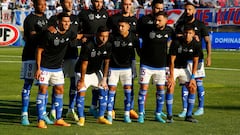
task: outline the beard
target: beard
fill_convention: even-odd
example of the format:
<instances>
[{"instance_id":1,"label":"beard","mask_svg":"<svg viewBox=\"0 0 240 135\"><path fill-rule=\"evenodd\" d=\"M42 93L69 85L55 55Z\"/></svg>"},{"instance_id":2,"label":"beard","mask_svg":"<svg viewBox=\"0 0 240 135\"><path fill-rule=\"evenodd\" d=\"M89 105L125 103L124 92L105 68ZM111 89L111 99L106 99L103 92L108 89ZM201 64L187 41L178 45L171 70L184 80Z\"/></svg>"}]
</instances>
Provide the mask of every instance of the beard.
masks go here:
<instances>
[{"instance_id":1,"label":"beard","mask_svg":"<svg viewBox=\"0 0 240 135\"><path fill-rule=\"evenodd\" d=\"M193 18L193 15L188 16L187 13L184 18L185 23L186 22L190 22Z\"/></svg>"}]
</instances>

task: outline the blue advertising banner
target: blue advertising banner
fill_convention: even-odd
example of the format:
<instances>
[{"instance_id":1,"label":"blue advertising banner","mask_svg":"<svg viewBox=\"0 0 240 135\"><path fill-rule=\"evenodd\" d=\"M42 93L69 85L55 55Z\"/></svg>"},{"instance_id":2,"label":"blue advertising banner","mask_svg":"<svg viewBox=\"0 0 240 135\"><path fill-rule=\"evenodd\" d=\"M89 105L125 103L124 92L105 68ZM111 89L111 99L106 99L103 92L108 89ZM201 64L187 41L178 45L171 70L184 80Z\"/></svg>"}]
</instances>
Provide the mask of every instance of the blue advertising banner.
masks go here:
<instances>
[{"instance_id":1,"label":"blue advertising banner","mask_svg":"<svg viewBox=\"0 0 240 135\"><path fill-rule=\"evenodd\" d=\"M211 36L212 48L215 49L240 49L240 33L238 32L213 32L212 34L211 32Z\"/></svg>"}]
</instances>

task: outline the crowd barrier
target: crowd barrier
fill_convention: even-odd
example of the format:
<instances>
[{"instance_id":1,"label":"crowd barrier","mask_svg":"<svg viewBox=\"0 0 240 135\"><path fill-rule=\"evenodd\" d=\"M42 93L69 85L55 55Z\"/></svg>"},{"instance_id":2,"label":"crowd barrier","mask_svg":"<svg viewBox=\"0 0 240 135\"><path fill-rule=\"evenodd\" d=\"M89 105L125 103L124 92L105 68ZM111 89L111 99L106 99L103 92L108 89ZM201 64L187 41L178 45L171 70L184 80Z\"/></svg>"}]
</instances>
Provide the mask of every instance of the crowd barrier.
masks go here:
<instances>
[{"instance_id":1,"label":"crowd barrier","mask_svg":"<svg viewBox=\"0 0 240 135\"><path fill-rule=\"evenodd\" d=\"M29 10L3 10L1 14L0 15L1 20L0 31L0 46L20 46L24 45L24 41L22 40L22 36L21 32L23 31L23 22L26 16L32 12ZM211 8L203 8L197 9L196 15L195 17L200 20L204 22L207 26L216 28L220 26L225 26L229 25L234 26L240 26L240 8L238 7L232 7L230 8L223 8L219 9ZM210 34L212 38L212 45L213 49L222 49L220 48L226 49L230 48L231 50L232 48L239 49L240 47L240 33L228 32L229 33L219 32L221 33L212 32ZM182 9L173 9L167 11L168 15L169 23L170 26L174 26L174 25L181 15L183 14L184 10ZM137 19L138 18L146 14L152 13L150 9L139 9L135 11L136 15ZM56 13L55 11L49 10L45 12L47 17L48 18ZM119 12L121 11L119 10L108 10L108 12L110 16ZM18 39L19 40L15 41L11 39L17 37L13 34L17 34ZM4 26L3 28L3 24L7 24L12 26L8 27ZM15 27L20 31L16 32L16 30L12 28ZM73 11L76 15L79 11ZM10 40L13 42L8 42Z\"/></svg>"}]
</instances>

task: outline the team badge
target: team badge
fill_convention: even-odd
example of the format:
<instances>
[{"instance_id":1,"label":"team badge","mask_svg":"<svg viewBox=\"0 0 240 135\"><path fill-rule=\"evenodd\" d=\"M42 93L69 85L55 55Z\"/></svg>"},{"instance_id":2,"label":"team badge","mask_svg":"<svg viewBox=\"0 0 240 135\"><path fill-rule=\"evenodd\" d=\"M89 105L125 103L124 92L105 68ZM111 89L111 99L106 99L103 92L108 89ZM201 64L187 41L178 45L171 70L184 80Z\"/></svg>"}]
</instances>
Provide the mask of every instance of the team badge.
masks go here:
<instances>
[{"instance_id":1,"label":"team badge","mask_svg":"<svg viewBox=\"0 0 240 135\"><path fill-rule=\"evenodd\" d=\"M181 45L178 49L178 53L182 53L182 47Z\"/></svg>"},{"instance_id":2,"label":"team badge","mask_svg":"<svg viewBox=\"0 0 240 135\"><path fill-rule=\"evenodd\" d=\"M54 45L57 46L59 45L60 41L57 36L54 40Z\"/></svg>"},{"instance_id":3,"label":"team badge","mask_svg":"<svg viewBox=\"0 0 240 135\"><path fill-rule=\"evenodd\" d=\"M94 48L91 53L91 57L95 57L96 56L96 52Z\"/></svg>"},{"instance_id":4,"label":"team badge","mask_svg":"<svg viewBox=\"0 0 240 135\"><path fill-rule=\"evenodd\" d=\"M120 45L120 41L114 41L114 45L115 47L119 47Z\"/></svg>"},{"instance_id":5,"label":"team badge","mask_svg":"<svg viewBox=\"0 0 240 135\"><path fill-rule=\"evenodd\" d=\"M88 15L89 19L90 20L94 20L94 14L90 14Z\"/></svg>"},{"instance_id":6,"label":"team badge","mask_svg":"<svg viewBox=\"0 0 240 135\"><path fill-rule=\"evenodd\" d=\"M149 33L149 35L150 39L154 39L156 35L157 34L153 31Z\"/></svg>"},{"instance_id":7,"label":"team badge","mask_svg":"<svg viewBox=\"0 0 240 135\"><path fill-rule=\"evenodd\" d=\"M98 14L94 17L96 17L96 19L100 19L102 17Z\"/></svg>"}]
</instances>

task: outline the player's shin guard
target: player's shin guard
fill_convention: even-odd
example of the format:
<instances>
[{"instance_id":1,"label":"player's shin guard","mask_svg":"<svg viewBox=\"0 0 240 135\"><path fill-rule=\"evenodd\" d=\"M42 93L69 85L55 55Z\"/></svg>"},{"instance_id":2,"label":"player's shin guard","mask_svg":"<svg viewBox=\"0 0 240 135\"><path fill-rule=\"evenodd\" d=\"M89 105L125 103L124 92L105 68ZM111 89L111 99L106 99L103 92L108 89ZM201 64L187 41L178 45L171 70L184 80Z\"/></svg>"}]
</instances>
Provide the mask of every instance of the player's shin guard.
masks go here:
<instances>
[{"instance_id":1,"label":"player's shin guard","mask_svg":"<svg viewBox=\"0 0 240 135\"><path fill-rule=\"evenodd\" d=\"M48 98L48 90L45 96L45 105L44 110L45 108L44 113L45 115L47 111Z\"/></svg>"},{"instance_id":2,"label":"player's shin guard","mask_svg":"<svg viewBox=\"0 0 240 135\"><path fill-rule=\"evenodd\" d=\"M58 120L62 118L63 103L63 94L55 94L55 102L54 103L56 111L56 119Z\"/></svg>"},{"instance_id":3,"label":"player's shin guard","mask_svg":"<svg viewBox=\"0 0 240 135\"><path fill-rule=\"evenodd\" d=\"M132 79L132 83L131 90L132 88L131 93L131 106L130 110L132 110L134 107L134 79Z\"/></svg>"},{"instance_id":4,"label":"player's shin guard","mask_svg":"<svg viewBox=\"0 0 240 135\"><path fill-rule=\"evenodd\" d=\"M75 101L76 103L77 92L75 84L75 77L71 77L70 79L70 83L69 98L69 109L74 109Z\"/></svg>"},{"instance_id":5,"label":"player's shin guard","mask_svg":"<svg viewBox=\"0 0 240 135\"><path fill-rule=\"evenodd\" d=\"M156 106L156 113L158 114L159 112L159 115L162 111L163 106L165 98L164 99L165 95L165 91L163 90L157 90L156 95L156 103L157 101Z\"/></svg>"},{"instance_id":6,"label":"player's shin guard","mask_svg":"<svg viewBox=\"0 0 240 135\"><path fill-rule=\"evenodd\" d=\"M140 89L138 99L138 108L139 114L143 115L145 108L144 110L145 101L146 93L147 95L147 90Z\"/></svg>"},{"instance_id":7,"label":"player's shin guard","mask_svg":"<svg viewBox=\"0 0 240 135\"><path fill-rule=\"evenodd\" d=\"M76 101L77 105L78 116L80 117L84 117L84 111L85 97L84 96L80 96L80 93L78 92Z\"/></svg>"},{"instance_id":8,"label":"player's shin guard","mask_svg":"<svg viewBox=\"0 0 240 135\"><path fill-rule=\"evenodd\" d=\"M167 114L168 116L172 116L172 110L173 98L173 94L171 94L167 93L166 96L166 104Z\"/></svg>"},{"instance_id":9,"label":"player's shin guard","mask_svg":"<svg viewBox=\"0 0 240 135\"><path fill-rule=\"evenodd\" d=\"M51 107L51 111L55 110L55 104L54 106L55 100L55 95L54 97L55 90L53 86L52 88L52 95L51 96L52 98L51 103L52 101Z\"/></svg>"},{"instance_id":10,"label":"player's shin guard","mask_svg":"<svg viewBox=\"0 0 240 135\"><path fill-rule=\"evenodd\" d=\"M192 116L192 112L194 107L195 99L195 94L191 94L191 92L188 96L188 103L187 112L186 116Z\"/></svg>"},{"instance_id":11,"label":"player's shin guard","mask_svg":"<svg viewBox=\"0 0 240 135\"><path fill-rule=\"evenodd\" d=\"M203 80L199 79L196 79L197 85L198 98L199 104L198 103L198 108L203 108L204 106L204 97L205 93L203 85Z\"/></svg>"},{"instance_id":12,"label":"player's shin guard","mask_svg":"<svg viewBox=\"0 0 240 135\"><path fill-rule=\"evenodd\" d=\"M184 85L182 85L182 104L183 110L186 110L187 109L188 101L188 96L189 92L186 86Z\"/></svg>"},{"instance_id":13,"label":"player's shin guard","mask_svg":"<svg viewBox=\"0 0 240 135\"><path fill-rule=\"evenodd\" d=\"M45 107L45 100L46 94L38 93L37 98L36 104L37 108L38 121L39 120L43 120L44 118L43 119Z\"/></svg>"},{"instance_id":14,"label":"player's shin guard","mask_svg":"<svg viewBox=\"0 0 240 135\"><path fill-rule=\"evenodd\" d=\"M99 89L99 117L105 116L104 115L104 114L106 110L107 104L108 94L108 90L107 90L100 88Z\"/></svg>"},{"instance_id":15,"label":"player's shin guard","mask_svg":"<svg viewBox=\"0 0 240 135\"><path fill-rule=\"evenodd\" d=\"M110 91L109 89L108 98L108 103L107 108L109 116L111 113L112 115L113 106L115 93L117 92L113 91Z\"/></svg>"},{"instance_id":16,"label":"player's shin guard","mask_svg":"<svg viewBox=\"0 0 240 135\"><path fill-rule=\"evenodd\" d=\"M24 85L22 91L22 115L28 115L29 100L30 96L30 91L32 86L33 80L31 79L25 79L24 81Z\"/></svg>"},{"instance_id":17,"label":"player's shin guard","mask_svg":"<svg viewBox=\"0 0 240 135\"><path fill-rule=\"evenodd\" d=\"M124 92L125 96L124 101L125 109L125 113L128 113L128 114L124 114L127 115L129 116L129 110L130 112L131 106L131 91L133 90L126 90L125 88Z\"/></svg>"},{"instance_id":18,"label":"player's shin guard","mask_svg":"<svg viewBox=\"0 0 240 135\"><path fill-rule=\"evenodd\" d=\"M98 88L93 88L92 91L92 106L91 104L92 109L95 109L97 106L98 102L99 92Z\"/></svg>"}]
</instances>

